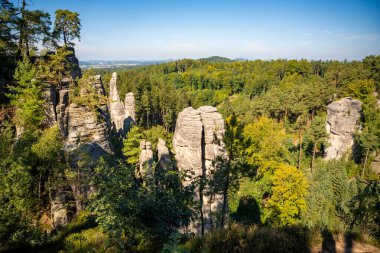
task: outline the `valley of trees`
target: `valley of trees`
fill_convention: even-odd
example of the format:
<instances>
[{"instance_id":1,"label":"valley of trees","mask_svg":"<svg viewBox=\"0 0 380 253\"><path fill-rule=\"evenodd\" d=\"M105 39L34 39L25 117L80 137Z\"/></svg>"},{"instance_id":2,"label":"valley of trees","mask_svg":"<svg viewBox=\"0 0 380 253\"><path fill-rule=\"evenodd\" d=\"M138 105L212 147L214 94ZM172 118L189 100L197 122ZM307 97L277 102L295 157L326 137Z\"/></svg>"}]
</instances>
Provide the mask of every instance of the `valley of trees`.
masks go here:
<instances>
[{"instance_id":1,"label":"valley of trees","mask_svg":"<svg viewBox=\"0 0 380 253\"><path fill-rule=\"evenodd\" d=\"M114 134L110 136L113 154L104 156L94 164L90 157L82 157L76 168L69 162L64 147L62 131L57 124L51 125L45 113L49 106L45 91L53 87L62 87L64 78L74 77L72 62L74 41L80 38L80 14L66 10L56 10L53 24L49 14L39 10L28 10L28 1L22 0L19 7L6 0L0 0L0 105L0 252L243 252L311 252L316 245L325 244L330 248L338 234L349 240L380 246L380 176L372 169L371 164L380 151L380 111L376 95L380 90L380 56L368 56L361 61L256 60L252 61L233 61L220 57L196 60L186 59L117 71L119 95L134 92L136 121L125 136ZM226 130L224 140L228 157L210 183L210 195L213 191L223 194L223 206L220 221L211 232L203 235L188 234L183 228L189 224L194 206L192 191L181 184L184 175L177 169L172 151L172 140L178 114L186 107L198 108L204 105L215 106L223 116ZM324 160L325 151L329 144L326 129L326 108L328 104L345 97L352 97L363 102L359 130L355 133L354 149L339 160ZM106 98L98 95L86 82L92 75L100 74L107 94L112 73L107 70L89 70L82 74L70 79L70 102L85 105L99 115L99 103L106 103ZM97 190L89 198L70 199L68 209L76 208L69 223L64 228L53 228L51 213L52 198L57 190L69 186L80 189L85 183ZM170 169L163 169L154 162L150 168L155 172L145 182L134 173L139 165L140 141L144 139L152 142L154 153L159 137L166 141L173 162ZM85 96L78 96L84 88L87 92ZM45 49L38 50L40 43Z\"/></svg>"}]
</instances>

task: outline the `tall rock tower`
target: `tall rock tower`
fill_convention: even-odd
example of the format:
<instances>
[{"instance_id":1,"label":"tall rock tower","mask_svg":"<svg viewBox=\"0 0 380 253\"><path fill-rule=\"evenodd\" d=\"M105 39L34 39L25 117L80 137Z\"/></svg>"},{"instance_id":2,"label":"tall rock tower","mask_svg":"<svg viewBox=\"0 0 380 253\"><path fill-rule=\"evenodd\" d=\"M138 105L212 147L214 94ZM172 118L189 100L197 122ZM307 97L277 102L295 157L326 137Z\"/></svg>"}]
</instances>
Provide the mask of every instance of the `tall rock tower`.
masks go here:
<instances>
[{"instance_id":1,"label":"tall rock tower","mask_svg":"<svg viewBox=\"0 0 380 253\"><path fill-rule=\"evenodd\" d=\"M116 72L114 72L110 81L110 85L109 86L110 90L109 99L109 104L111 120L114 130L119 133L124 133L132 123L135 122L135 110L134 108L135 104L134 100L134 96L132 92L126 94L124 104L120 99L117 88L117 76Z\"/></svg>"},{"instance_id":2,"label":"tall rock tower","mask_svg":"<svg viewBox=\"0 0 380 253\"><path fill-rule=\"evenodd\" d=\"M218 169L217 157L225 158L227 154L223 143L224 129L224 121L220 113L218 113L216 108L209 106L203 106L196 110L189 107L180 112L177 119L175 132L173 139L173 147L178 168L181 172L185 172L188 176L183 183L185 187L190 185L198 180L206 182L208 180L212 179L212 171ZM221 211L223 198L221 194L215 194L211 193L209 185L206 184L195 188L193 197L195 202L200 208L195 210L189 229L191 233L200 235L203 229L206 233L218 224L218 212Z\"/></svg>"}]
</instances>

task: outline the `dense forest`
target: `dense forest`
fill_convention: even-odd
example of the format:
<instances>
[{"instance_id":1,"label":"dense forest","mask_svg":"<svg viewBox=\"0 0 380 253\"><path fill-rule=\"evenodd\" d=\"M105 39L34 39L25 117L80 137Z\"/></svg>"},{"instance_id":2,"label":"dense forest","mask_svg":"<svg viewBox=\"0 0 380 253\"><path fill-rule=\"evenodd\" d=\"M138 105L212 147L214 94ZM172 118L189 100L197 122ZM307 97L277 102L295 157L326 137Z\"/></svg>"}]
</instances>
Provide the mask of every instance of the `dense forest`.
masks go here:
<instances>
[{"instance_id":1,"label":"dense forest","mask_svg":"<svg viewBox=\"0 0 380 253\"><path fill-rule=\"evenodd\" d=\"M355 241L375 248L380 246L380 172L378 168L380 148L380 56L368 56L361 61L257 60L232 60L216 56L197 60L185 59L159 64L118 70L115 77L108 69L87 70L81 73L75 53L73 40L80 39L81 24L78 13L67 10L56 10L53 25L50 16L45 11L28 9L28 1L23 0L18 7L7 0L0 0L0 104L0 252L314 252L319 247L334 253L338 244L343 243L350 250ZM225 130L221 141L227 156L216 158L212 165L215 169L207 179L200 177L185 186L186 175L179 169L174 150L173 137L178 127L179 114L187 107L200 108L205 105L215 107L223 117ZM327 159L326 152L332 144L326 126L328 106L344 98L360 103L359 116L351 148L335 159ZM54 109L55 119L51 119L50 108L57 106L51 98L53 93L64 100L70 110L67 121L79 110L79 116L93 118L94 128L101 126L107 129L106 139L110 144L109 150L95 159L98 149L87 146L89 136L77 136L69 148L70 128L58 119L65 111ZM127 93L133 92L135 118L123 134L110 128L108 113L112 80L116 81L121 101ZM194 189L210 197L220 196L222 207L218 211L209 231L205 231L202 205L194 196ZM141 140L152 143L153 162L143 171L141 163ZM158 159L160 139L164 140L168 149L165 165ZM192 233L186 228L197 218L202 224L202 233ZM64 209L66 219L60 227L52 214Z\"/></svg>"}]
</instances>

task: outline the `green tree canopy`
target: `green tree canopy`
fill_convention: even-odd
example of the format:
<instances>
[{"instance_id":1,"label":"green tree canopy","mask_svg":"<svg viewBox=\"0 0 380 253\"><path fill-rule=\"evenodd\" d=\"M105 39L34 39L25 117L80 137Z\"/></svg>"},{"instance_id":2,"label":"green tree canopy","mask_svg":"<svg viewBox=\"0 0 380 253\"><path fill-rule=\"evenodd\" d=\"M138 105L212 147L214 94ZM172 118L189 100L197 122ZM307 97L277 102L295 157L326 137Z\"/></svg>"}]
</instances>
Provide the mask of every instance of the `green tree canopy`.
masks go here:
<instances>
[{"instance_id":1,"label":"green tree canopy","mask_svg":"<svg viewBox=\"0 0 380 253\"><path fill-rule=\"evenodd\" d=\"M55 38L61 39L62 37L65 46L66 46L74 45L75 44L71 41L75 39L80 39L81 22L80 21L79 17L79 13L75 12L72 12L68 10L59 9L55 11L55 16L54 31L53 33Z\"/></svg>"}]
</instances>

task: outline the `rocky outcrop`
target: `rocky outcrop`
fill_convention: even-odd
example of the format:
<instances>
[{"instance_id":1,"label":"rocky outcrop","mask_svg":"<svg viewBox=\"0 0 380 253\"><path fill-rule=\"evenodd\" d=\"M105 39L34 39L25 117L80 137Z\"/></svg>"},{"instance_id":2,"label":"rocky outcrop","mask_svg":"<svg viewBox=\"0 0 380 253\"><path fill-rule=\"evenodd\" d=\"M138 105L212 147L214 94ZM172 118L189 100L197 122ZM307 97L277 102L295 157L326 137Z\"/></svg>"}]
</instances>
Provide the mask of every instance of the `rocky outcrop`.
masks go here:
<instances>
[{"instance_id":1,"label":"rocky outcrop","mask_svg":"<svg viewBox=\"0 0 380 253\"><path fill-rule=\"evenodd\" d=\"M140 146L141 152L139 158L139 175L138 175L141 179L145 179L147 177L151 177L153 172L152 173L153 156L152 146L150 142L143 140L140 142Z\"/></svg>"},{"instance_id":2,"label":"rocky outcrop","mask_svg":"<svg viewBox=\"0 0 380 253\"><path fill-rule=\"evenodd\" d=\"M71 188L74 194L76 202L76 208L77 212L84 209L85 204L85 200L92 194L93 190L89 183L93 168L96 164L99 158L112 152L109 140L110 127L108 107L105 100L104 103L100 102L95 111L85 104L72 103L65 109L65 117L67 117L67 136L64 144L64 148L68 162L71 168L80 178L80 183L73 184ZM91 84L95 91L99 96L99 102L101 97L106 95L101 81L100 76L94 76L88 80ZM79 96L86 96L89 91L81 90Z\"/></svg>"},{"instance_id":3,"label":"rocky outcrop","mask_svg":"<svg viewBox=\"0 0 380 253\"><path fill-rule=\"evenodd\" d=\"M348 98L344 98L340 100L332 103L327 106L327 118L326 129L329 135L329 145L326 150L325 159L340 159L345 153L350 152L353 146L354 142L354 136L355 132L358 128L358 122L360 117L361 109L362 102L354 99Z\"/></svg>"},{"instance_id":4,"label":"rocky outcrop","mask_svg":"<svg viewBox=\"0 0 380 253\"><path fill-rule=\"evenodd\" d=\"M114 72L110 81L110 85L109 86L110 90L109 97L109 104L111 120L113 127L116 132L123 133L127 129L128 129L130 124L135 121L134 96L131 92L126 94L124 104L120 99L117 88L117 76L116 72Z\"/></svg>"},{"instance_id":5,"label":"rocky outcrop","mask_svg":"<svg viewBox=\"0 0 380 253\"><path fill-rule=\"evenodd\" d=\"M163 139L159 138L157 145L157 158L159 166L164 169L168 169L172 168L172 162L170 157L170 153L165 141Z\"/></svg>"},{"instance_id":6,"label":"rocky outcrop","mask_svg":"<svg viewBox=\"0 0 380 253\"><path fill-rule=\"evenodd\" d=\"M193 178L202 176L202 133L203 127L202 125L200 111L194 109L190 107L188 107L178 114L175 131L173 138L173 150L175 154L175 158L177 162L177 166L181 171L194 173L193 175L188 177L184 184L186 186L190 184Z\"/></svg>"},{"instance_id":7,"label":"rocky outcrop","mask_svg":"<svg viewBox=\"0 0 380 253\"><path fill-rule=\"evenodd\" d=\"M110 81L109 88L110 89L109 96L109 105L111 121L116 130L124 129L125 111L124 106L120 99L117 88L116 84L117 80L117 74L114 72Z\"/></svg>"},{"instance_id":8,"label":"rocky outcrop","mask_svg":"<svg viewBox=\"0 0 380 253\"><path fill-rule=\"evenodd\" d=\"M52 223L54 228L59 229L63 228L67 225L72 214L69 207L68 202L72 200L73 199L69 199L70 195L66 193L72 189L65 189L65 187L59 187L56 189L52 190L51 195L51 209Z\"/></svg>"},{"instance_id":9,"label":"rocky outcrop","mask_svg":"<svg viewBox=\"0 0 380 253\"><path fill-rule=\"evenodd\" d=\"M127 122L125 123L130 124L131 122L135 122L135 105L134 94L131 92L130 92L126 94L124 102L126 119Z\"/></svg>"},{"instance_id":10,"label":"rocky outcrop","mask_svg":"<svg viewBox=\"0 0 380 253\"><path fill-rule=\"evenodd\" d=\"M68 75L63 77L59 84L46 83L46 88L44 91L44 97L46 102L45 111L45 116L44 125L49 126L58 125L65 142L64 147L65 151L72 151L70 144L71 140L67 140L69 125L69 86L75 83L77 78L80 78L82 75L78 60L75 54L74 48L68 48L68 50L72 52L67 58L67 64L65 67L67 71ZM63 185L67 177L63 173L59 175L61 184L51 189L51 212L52 224L54 228L59 229L65 227L75 211L71 208L69 203L71 203L75 200L70 186L68 185ZM73 156L69 156L68 159L71 163L73 160ZM70 122L73 126L75 119ZM55 52L50 52L47 54L55 54ZM76 115L73 111L72 115ZM70 128L71 132L74 128ZM19 132L22 133L22 128Z\"/></svg>"},{"instance_id":11,"label":"rocky outcrop","mask_svg":"<svg viewBox=\"0 0 380 253\"><path fill-rule=\"evenodd\" d=\"M101 154L95 151L98 149L103 150L107 152L111 151L109 140L109 116L107 104L99 104L98 111L93 111L86 105L80 105L72 102L65 111L65 115L67 116L67 136L64 149L68 152L76 149L81 145L94 146L91 149L91 155L97 157L101 155ZM104 96L105 92L99 75L92 77L90 81L98 94ZM81 95L85 95L87 91L81 91Z\"/></svg>"},{"instance_id":12,"label":"rocky outcrop","mask_svg":"<svg viewBox=\"0 0 380 253\"><path fill-rule=\"evenodd\" d=\"M200 179L204 179L213 180L213 171L218 169L217 157L221 158L226 157L226 153L223 142L224 128L224 121L220 113L218 113L216 108L209 106L204 106L196 110L189 107L180 112L177 119L176 127L173 139L173 147L178 168L181 171L187 173L187 177L183 183L186 187ZM193 233L197 234L201 234L202 228L202 222L200 218L203 216L204 224L204 230L207 231L211 229L213 224L217 224L216 215L221 209L222 203L222 196L219 194L209 194L212 192L207 184L200 187L196 187L194 194L194 201L202 204L202 214L196 213L188 229Z\"/></svg>"},{"instance_id":13,"label":"rocky outcrop","mask_svg":"<svg viewBox=\"0 0 380 253\"><path fill-rule=\"evenodd\" d=\"M58 123L58 125L62 133L63 137L67 137L67 118L65 114L65 111L69 104L69 86L75 82L77 78L81 78L82 76L81 70L79 66L79 61L75 55L75 51L73 47L68 47L68 51L73 52L67 58L67 62L66 71L70 74L62 78L61 82L57 85L48 83L46 88L44 92L44 96L47 105L45 111L45 125L50 126ZM55 52L50 52L47 54L55 54Z\"/></svg>"}]
</instances>

